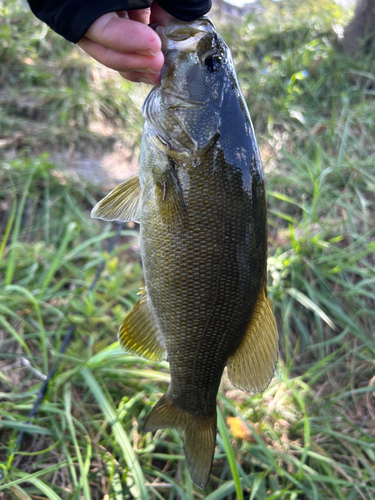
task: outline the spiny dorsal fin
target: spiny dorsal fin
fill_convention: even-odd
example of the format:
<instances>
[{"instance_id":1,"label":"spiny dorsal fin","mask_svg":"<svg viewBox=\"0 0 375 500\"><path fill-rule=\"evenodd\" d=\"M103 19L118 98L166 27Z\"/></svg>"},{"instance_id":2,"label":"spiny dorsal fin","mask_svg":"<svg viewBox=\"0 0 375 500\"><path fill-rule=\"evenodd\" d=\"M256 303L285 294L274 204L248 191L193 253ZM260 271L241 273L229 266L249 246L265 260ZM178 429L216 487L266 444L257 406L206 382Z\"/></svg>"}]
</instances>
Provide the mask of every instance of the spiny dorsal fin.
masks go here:
<instances>
[{"instance_id":1,"label":"spiny dorsal fin","mask_svg":"<svg viewBox=\"0 0 375 500\"><path fill-rule=\"evenodd\" d=\"M227 366L229 379L234 386L240 389L250 392L261 392L265 390L271 381L276 365L278 354L278 335L276 322L272 310L271 302L262 288L260 293L251 319L244 338L241 344L234 354L228 360Z\"/></svg>"},{"instance_id":2,"label":"spiny dorsal fin","mask_svg":"<svg viewBox=\"0 0 375 500\"><path fill-rule=\"evenodd\" d=\"M200 417L183 410L171 401L167 391L156 404L145 422L144 429L145 432L154 432L161 428L174 428L182 431L184 436L184 449L187 467L193 481L199 488L203 489L208 483L211 471L216 441L217 417L215 408L215 412L212 416L206 417Z\"/></svg>"},{"instance_id":3,"label":"spiny dorsal fin","mask_svg":"<svg viewBox=\"0 0 375 500\"><path fill-rule=\"evenodd\" d=\"M160 340L161 336L158 328L149 310L147 299L147 294L144 290L140 299L135 305L125 319L119 330L118 336L121 347L127 352L146 359L157 362L162 361L165 357L165 349L161 344Z\"/></svg>"},{"instance_id":4,"label":"spiny dorsal fin","mask_svg":"<svg viewBox=\"0 0 375 500\"><path fill-rule=\"evenodd\" d=\"M108 195L95 205L91 213L91 217L111 221L127 222L129 221L140 222L142 194L138 175L133 177L132 177L112 190Z\"/></svg>"}]
</instances>

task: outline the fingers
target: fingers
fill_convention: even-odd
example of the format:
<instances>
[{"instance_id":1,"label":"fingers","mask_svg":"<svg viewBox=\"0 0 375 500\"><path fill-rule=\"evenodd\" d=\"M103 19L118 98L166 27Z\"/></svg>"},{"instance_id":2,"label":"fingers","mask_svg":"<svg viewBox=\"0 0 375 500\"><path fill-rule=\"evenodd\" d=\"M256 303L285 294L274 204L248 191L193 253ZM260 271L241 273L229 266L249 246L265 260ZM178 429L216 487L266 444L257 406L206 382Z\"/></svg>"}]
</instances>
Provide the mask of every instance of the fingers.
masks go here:
<instances>
[{"instance_id":1,"label":"fingers","mask_svg":"<svg viewBox=\"0 0 375 500\"><path fill-rule=\"evenodd\" d=\"M120 72L120 75L126 79L133 82L141 82L146 83L152 85L159 85L161 82L161 72L155 73L157 74L152 74L142 73L138 71L134 71L130 72Z\"/></svg>"},{"instance_id":2,"label":"fingers","mask_svg":"<svg viewBox=\"0 0 375 500\"><path fill-rule=\"evenodd\" d=\"M150 8L128 12L129 17L119 17L122 13L117 14L114 12L103 15L94 22L83 37L78 43L81 48L100 63L119 72L123 77L133 81L142 81L153 84L160 83L160 74L164 61L164 57L161 51L161 42L159 36L145 24L149 21Z\"/></svg>"},{"instance_id":3,"label":"fingers","mask_svg":"<svg viewBox=\"0 0 375 500\"><path fill-rule=\"evenodd\" d=\"M137 53L132 53L122 52L112 49L92 40L85 36L78 43L80 47L92 57L102 64L110 68L120 72L127 72L135 70L150 73L156 73L160 71L163 65L164 59L162 52L155 56L148 56Z\"/></svg>"},{"instance_id":4,"label":"fingers","mask_svg":"<svg viewBox=\"0 0 375 500\"><path fill-rule=\"evenodd\" d=\"M150 16L151 10L150 8L146 8L144 9L134 10L128 11L128 15L130 20L142 23L146 25L150 24Z\"/></svg>"},{"instance_id":5,"label":"fingers","mask_svg":"<svg viewBox=\"0 0 375 500\"><path fill-rule=\"evenodd\" d=\"M139 52L143 53L146 51L151 55L155 55L159 53L161 49L161 42L156 32L143 23L128 19L118 17L116 13L112 12L104 15L97 19L89 28L85 36L94 42L119 52L128 53ZM146 19L142 14L138 13L134 15Z\"/></svg>"}]
</instances>

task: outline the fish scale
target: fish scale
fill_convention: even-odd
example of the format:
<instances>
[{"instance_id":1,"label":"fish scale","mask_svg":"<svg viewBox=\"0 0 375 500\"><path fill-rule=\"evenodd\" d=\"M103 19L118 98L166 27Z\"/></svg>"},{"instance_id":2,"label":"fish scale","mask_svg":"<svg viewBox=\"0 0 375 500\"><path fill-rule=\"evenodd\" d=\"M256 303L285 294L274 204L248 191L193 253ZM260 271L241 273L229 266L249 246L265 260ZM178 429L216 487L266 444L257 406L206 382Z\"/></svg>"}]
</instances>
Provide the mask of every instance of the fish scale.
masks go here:
<instances>
[{"instance_id":1,"label":"fish scale","mask_svg":"<svg viewBox=\"0 0 375 500\"><path fill-rule=\"evenodd\" d=\"M223 370L227 364L229 380L238 388L255 392L264 390L272 378L278 354L277 330L266 288L267 226L264 180L252 124L238 84L230 52L208 18L202 18L191 23L172 20L154 27L162 40L165 61L160 85L151 90L143 106L143 113L146 120L142 137L140 174L114 189L93 209L92 216L107 220L136 221L140 223L141 252L146 286L139 301L125 319L119 331L119 343L128 352L155 361L168 358L172 380L167 391L156 404L145 422L144 429L148 432L167 427L179 429L183 433L186 464L193 480L202 489L209 480L216 440L216 398Z\"/></svg>"}]
</instances>

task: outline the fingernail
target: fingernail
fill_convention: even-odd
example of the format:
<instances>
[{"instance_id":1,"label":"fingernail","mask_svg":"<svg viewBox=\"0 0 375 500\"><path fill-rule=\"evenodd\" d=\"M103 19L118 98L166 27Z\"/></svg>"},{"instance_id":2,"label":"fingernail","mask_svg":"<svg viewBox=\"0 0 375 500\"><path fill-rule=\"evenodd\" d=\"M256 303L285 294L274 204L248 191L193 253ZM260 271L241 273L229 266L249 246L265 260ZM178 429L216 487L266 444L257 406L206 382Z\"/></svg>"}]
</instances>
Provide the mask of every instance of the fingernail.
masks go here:
<instances>
[{"instance_id":1,"label":"fingernail","mask_svg":"<svg viewBox=\"0 0 375 500\"><path fill-rule=\"evenodd\" d=\"M137 51L136 53L140 55L153 56L155 56L159 55L161 51L155 52L154 52L150 50L145 50L147 51Z\"/></svg>"},{"instance_id":2,"label":"fingernail","mask_svg":"<svg viewBox=\"0 0 375 500\"><path fill-rule=\"evenodd\" d=\"M152 70L148 67L144 68L138 69L136 71L141 73L152 74L158 73L156 72L158 71L154 71Z\"/></svg>"},{"instance_id":3,"label":"fingernail","mask_svg":"<svg viewBox=\"0 0 375 500\"><path fill-rule=\"evenodd\" d=\"M139 80L140 82L152 85L156 85L155 84L151 78L144 77Z\"/></svg>"}]
</instances>

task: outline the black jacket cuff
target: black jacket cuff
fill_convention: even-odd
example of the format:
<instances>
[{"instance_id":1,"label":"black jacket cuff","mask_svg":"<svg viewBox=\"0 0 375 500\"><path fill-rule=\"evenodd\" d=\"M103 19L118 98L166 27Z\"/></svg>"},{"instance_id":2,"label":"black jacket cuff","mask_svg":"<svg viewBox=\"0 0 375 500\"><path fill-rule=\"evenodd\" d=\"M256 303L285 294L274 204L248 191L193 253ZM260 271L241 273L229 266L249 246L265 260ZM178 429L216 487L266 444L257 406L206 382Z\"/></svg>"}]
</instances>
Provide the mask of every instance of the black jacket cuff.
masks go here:
<instances>
[{"instance_id":1,"label":"black jacket cuff","mask_svg":"<svg viewBox=\"0 0 375 500\"><path fill-rule=\"evenodd\" d=\"M165 0L158 0L158 4L165 10L170 14L180 20L185 21L192 21L208 13L212 6L211 0L194 0L187 2L176 2Z\"/></svg>"},{"instance_id":2,"label":"black jacket cuff","mask_svg":"<svg viewBox=\"0 0 375 500\"><path fill-rule=\"evenodd\" d=\"M146 8L150 6L152 0L58 0L27 0L34 14L56 32L61 35L69 41L76 43L83 37L93 22L106 13L127 10L133 10Z\"/></svg>"}]
</instances>

